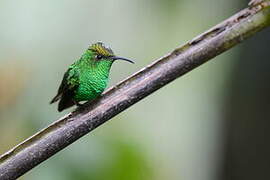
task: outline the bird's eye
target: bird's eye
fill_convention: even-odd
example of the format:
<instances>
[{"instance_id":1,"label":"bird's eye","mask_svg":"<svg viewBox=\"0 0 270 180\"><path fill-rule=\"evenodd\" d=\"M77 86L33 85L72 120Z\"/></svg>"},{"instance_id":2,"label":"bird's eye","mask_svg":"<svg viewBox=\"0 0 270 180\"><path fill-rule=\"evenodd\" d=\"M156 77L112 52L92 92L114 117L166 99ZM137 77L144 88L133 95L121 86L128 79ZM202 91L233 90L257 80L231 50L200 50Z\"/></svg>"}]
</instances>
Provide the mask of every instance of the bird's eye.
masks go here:
<instances>
[{"instance_id":1,"label":"bird's eye","mask_svg":"<svg viewBox=\"0 0 270 180\"><path fill-rule=\"evenodd\" d=\"M104 57L101 55L96 55L96 59L100 60L101 59Z\"/></svg>"}]
</instances>

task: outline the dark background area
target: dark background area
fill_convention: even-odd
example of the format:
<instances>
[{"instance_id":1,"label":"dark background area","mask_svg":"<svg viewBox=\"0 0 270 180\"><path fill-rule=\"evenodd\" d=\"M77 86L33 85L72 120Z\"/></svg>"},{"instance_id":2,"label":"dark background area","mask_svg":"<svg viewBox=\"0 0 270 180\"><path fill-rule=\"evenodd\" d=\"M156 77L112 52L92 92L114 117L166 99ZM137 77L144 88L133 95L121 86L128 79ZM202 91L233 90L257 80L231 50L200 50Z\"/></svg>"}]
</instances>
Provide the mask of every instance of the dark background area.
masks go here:
<instances>
[{"instance_id":1,"label":"dark background area","mask_svg":"<svg viewBox=\"0 0 270 180\"><path fill-rule=\"evenodd\" d=\"M225 171L224 169L225 179L241 179L245 180L258 179L270 179L270 142L269 144L270 135L270 75L269 46L270 38L269 28L249 40L241 46L240 54L231 75L231 84L228 85L228 97L224 107L226 111L225 113L224 120L226 125L225 138Z\"/></svg>"}]
</instances>

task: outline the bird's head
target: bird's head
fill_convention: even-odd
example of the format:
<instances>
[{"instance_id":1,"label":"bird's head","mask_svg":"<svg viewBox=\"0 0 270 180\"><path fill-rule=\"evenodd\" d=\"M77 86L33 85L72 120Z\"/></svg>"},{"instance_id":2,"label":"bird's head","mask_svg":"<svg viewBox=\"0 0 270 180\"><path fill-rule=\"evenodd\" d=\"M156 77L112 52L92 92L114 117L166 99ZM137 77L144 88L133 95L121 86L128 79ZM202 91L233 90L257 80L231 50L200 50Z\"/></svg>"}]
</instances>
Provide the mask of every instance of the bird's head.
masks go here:
<instances>
[{"instance_id":1,"label":"bird's head","mask_svg":"<svg viewBox=\"0 0 270 180\"><path fill-rule=\"evenodd\" d=\"M123 57L115 56L111 48L107 47L101 42L98 42L93 44L88 48L87 52L89 50L92 55L92 60L96 62L107 61L108 63L108 61L112 63L113 62L116 60L123 60L131 63L135 63L131 60Z\"/></svg>"}]
</instances>

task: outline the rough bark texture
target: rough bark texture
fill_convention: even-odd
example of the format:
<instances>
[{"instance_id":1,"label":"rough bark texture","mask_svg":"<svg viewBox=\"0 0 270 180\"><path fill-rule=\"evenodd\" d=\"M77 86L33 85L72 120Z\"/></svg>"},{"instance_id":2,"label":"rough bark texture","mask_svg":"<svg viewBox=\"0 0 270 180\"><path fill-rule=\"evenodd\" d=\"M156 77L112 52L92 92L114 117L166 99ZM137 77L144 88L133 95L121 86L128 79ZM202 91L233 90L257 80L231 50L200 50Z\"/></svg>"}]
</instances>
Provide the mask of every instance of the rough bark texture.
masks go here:
<instances>
[{"instance_id":1,"label":"rough bark texture","mask_svg":"<svg viewBox=\"0 0 270 180\"><path fill-rule=\"evenodd\" d=\"M270 1L265 1L245 9L189 42L183 46L176 49L169 54L161 58L125 80L114 87L105 92L102 97L91 103L86 103L85 108L80 108L60 119L46 128L29 138L0 157L0 179L3 180L15 179L28 171L53 155L86 134L148 95L172 81L239 43L266 27L270 25Z\"/></svg>"}]
</instances>

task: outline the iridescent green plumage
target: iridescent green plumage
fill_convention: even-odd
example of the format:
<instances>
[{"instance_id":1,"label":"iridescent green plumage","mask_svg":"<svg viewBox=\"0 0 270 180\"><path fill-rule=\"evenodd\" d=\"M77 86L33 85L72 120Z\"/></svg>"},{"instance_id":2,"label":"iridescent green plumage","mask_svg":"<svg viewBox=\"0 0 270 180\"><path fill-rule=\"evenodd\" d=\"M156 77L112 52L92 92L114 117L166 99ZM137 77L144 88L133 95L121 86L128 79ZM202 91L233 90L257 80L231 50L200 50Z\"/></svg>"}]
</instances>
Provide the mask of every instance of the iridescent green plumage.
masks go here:
<instances>
[{"instance_id":1,"label":"iridescent green plumage","mask_svg":"<svg viewBox=\"0 0 270 180\"><path fill-rule=\"evenodd\" d=\"M58 107L58 111L61 111L74 105L79 105L79 101L85 101L92 100L96 98L103 92L107 85L109 74L110 69L112 65L115 60L120 59L125 60L131 62L130 60L120 57L115 56L113 52L110 48L105 47L100 41L90 46L85 52L80 59L71 65L64 75L62 82L58 90L58 92L51 102L53 103L60 100Z\"/></svg>"}]
</instances>

